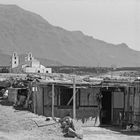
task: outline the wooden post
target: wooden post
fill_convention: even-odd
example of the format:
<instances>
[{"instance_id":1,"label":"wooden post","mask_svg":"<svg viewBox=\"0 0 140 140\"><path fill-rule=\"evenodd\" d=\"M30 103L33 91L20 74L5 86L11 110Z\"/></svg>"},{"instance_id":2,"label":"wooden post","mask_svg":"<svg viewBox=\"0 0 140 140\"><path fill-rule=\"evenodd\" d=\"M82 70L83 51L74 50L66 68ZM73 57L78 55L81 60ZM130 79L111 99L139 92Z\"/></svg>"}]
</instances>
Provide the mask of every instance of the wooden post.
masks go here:
<instances>
[{"instance_id":1,"label":"wooden post","mask_svg":"<svg viewBox=\"0 0 140 140\"><path fill-rule=\"evenodd\" d=\"M34 91L33 93L33 97L34 101L33 99L34 107L34 112L36 115L37 111L37 106L36 93L38 91Z\"/></svg>"},{"instance_id":2,"label":"wooden post","mask_svg":"<svg viewBox=\"0 0 140 140\"><path fill-rule=\"evenodd\" d=\"M45 111L44 110L44 87L41 89L43 90L42 95L43 93L42 97L43 109L43 116Z\"/></svg>"},{"instance_id":3,"label":"wooden post","mask_svg":"<svg viewBox=\"0 0 140 140\"><path fill-rule=\"evenodd\" d=\"M52 84L52 118L54 118L54 84Z\"/></svg>"},{"instance_id":4,"label":"wooden post","mask_svg":"<svg viewBox=\"0 0 140 140\"><path fill-rule=\"evenodd\" d=\"M134 90L133 97L133 111L134 113L135 105L135 97L136 87L134 87L134 88L133 92Z\"/></svg>"},{"instance_id":5,"label":"wooden post","mask_svg":"<svg viewBox=\"0 0 140 140\"><path fill-rule=\"evenodd\" d=\"M113 114L114 106L114 92L112 92L111 95L112 95L111 98L111 103L112 101L111 106L111 120L113 124L113 118L114 120L113 116L114 118Z\"/></svg>"},{"instance_id":6,"label":"wooden post","mask_svg":"<svg viewBox=\"0 0 140 140\"><path fill-rule=\"evenodd\" d=\"M76 95L75 97L76 93L76 85L75 76L73 79L73 119L76 119Z\"/></svg>"},{"instance_id":7,"label":"wooden post","mask_svg":"<svg viewBox=\"0 0 140 140\"><path fill-rule=\"evenodd\" d=\"M129 113L130 107L130 92L131 94L130 90L131 90L129 86L128 85L127 98L127 110Z\"/></svg>"},{"instance_id":8,"label":"wooden post","mask_svg":"<svg viewBox=\"0 0 140 140\"><path fill-rule=\"evenodd\" d=\"M135 116L135 99L136 91L136 87L134 87L133 102L133 117L132 120L134 124Z\"/></svg>"}]
</instances>

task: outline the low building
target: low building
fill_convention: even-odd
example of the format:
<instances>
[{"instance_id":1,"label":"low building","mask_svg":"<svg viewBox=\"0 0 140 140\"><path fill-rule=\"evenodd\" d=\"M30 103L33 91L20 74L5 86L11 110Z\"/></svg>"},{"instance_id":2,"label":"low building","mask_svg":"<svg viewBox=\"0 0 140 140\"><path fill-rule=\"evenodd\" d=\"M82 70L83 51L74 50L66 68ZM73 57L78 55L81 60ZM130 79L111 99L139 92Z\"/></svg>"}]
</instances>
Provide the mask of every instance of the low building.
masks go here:
<instances>
[{"instance_id":1,"label":"low building","mask_svg":"<svg viewBox=\"0 0 140 140\"><path fill-rule=\"evenodd\" d=\"M66 83L68 82L48 81L42 81L40 82L35 84L33 90L34 88L34 92L36 99L36 113L40 115L48 116L52 116L52 114L56 117L63 117L65 116L67 112L69 112L73 115L78 119L82 120L82 122L84 122L90 118L94 119L99 115L98 108L98 103L96 97L96 93L97 95L100 91L100 89L99 87L95 88L92 88L91 84L90 84L86 82L82 83L80 82L76 84L75 91L75 115L74 115L73 104L74 106L73 97L73 83L71 82ZM52 94L53 90L52 86L54 86L54 108L52 111ZM95 120L90 122L92 126L96 125L96 121Z\"/></svg>"},{"instance_id":2,"label":"low building","mask_svg":"<svg viewBox=\"0 0 140 140\"><path fill-rule=\"evenodd\" d=\"M41 65L39 61L36 59L34 59L32 60L27 63L23 65L22 66L23 71L26 73L52 73L52 68L46 68L45 66Z\"/></svg>"},{"instance_id":3,"label":"low building","mask_svg":"<svg viewBox=\"0 0 140 140\"><path fill-rule=\"evenodd\" d=\"M126 125L131 124L140 125L140 83L139 79L132 79L134 80L128 79L95 79L90 81L87 79L81 79L78 77L74 78L70 75L65 76L61 74L50 74L44 80L39 78L35 76L34 77L27 75L29 77L25 78L28 82L24 82L29 84L28 89L30 92L28 99L32 96L32 112L49 117L63 117L69 112L71 113L74 119L81 120L83 123L83 125L91 126L112 125L121 125L125 124ZM23 84L19 84L20 86ZM20 82L15 82L18 83Z\"/></svg>"},{"instance_id":4,"label":"low building","mask_svg":"<svg viewBox=\"0 0 140 140\"><path fill-rule=\"evenodd\" d=\"M12 58L12 66L11 64L12 70L13 72L17 72L17 74L20 70L20 72L29 73L52 73L52 68L47 68L40 63L40 61L34 58L30 52L27 56L27 57L25 56L24 60L20 60L19 55L18 57L17 53L13 53Z\"/></svg>"},{"instance_id":5,"label":"low building","mask_svg":"<svg viewBox=\"0 0 140 140\"><path fill-rule=\"evenodd\" d=\"M51 80L49 81L41 81L34 84L33 88L35 108L35 112L40 115L58 117L64 117L67 112L71 112L74 118L81 120L86 125L90 126L109 125L122 125L123 123L127 124L132 123L140 123L140 86L140 82L133 81L111 80L104 80L97 83L95 82L89 83L91 82L75 82L75 83L68 81L56 81ZM73 101L73 100L75 100L75 105Z\"/></svg>"}]
</instances>

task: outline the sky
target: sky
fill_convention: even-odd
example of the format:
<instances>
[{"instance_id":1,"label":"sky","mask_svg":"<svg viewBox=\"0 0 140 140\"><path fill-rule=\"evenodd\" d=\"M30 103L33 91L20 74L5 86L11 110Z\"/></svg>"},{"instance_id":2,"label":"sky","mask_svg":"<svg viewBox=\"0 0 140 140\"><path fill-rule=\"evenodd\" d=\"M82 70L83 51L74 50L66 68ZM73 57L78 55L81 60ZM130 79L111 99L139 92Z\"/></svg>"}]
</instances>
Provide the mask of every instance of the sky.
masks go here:
<instances>
[{"instance_id":1,"label":"sky","mask_svg":"<svg viewBox=\"0 0 140 140\"><path fill-rule=\"evenodd\" d=\"M36 13L40 15L44 18L51 24L56 25L54 26L59 26L71 31L78 30L82 31L83 33L87 35L92 36L97 39L103 40L110 43L116 44L125 43L131 48L140 51L140 38L139 40L140 34L140 0L0 0L0 4L15 4L25 9Z\"/></svg>"}]
</instances>

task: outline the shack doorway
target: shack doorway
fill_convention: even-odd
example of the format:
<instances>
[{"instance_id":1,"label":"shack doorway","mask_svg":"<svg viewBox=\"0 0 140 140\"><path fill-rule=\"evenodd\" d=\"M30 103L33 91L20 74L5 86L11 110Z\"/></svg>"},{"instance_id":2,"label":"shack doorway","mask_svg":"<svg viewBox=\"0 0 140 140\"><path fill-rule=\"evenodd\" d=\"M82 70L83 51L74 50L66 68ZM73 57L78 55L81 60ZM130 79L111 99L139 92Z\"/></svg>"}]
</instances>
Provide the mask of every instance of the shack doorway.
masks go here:
<instances>
[{"instance_id":1,"label":"shack doorway","mask_svg":"<svg viewBox=\"0 0 140 140\"><path fill-rule=\"evenodd\" d=\"M112 97L111 96L111 92L109 91L103 91L102 94L102 99L101 106L102 104L101 113L101 117L100 115L101 121L101 125L107 125L111 124L111 106L112 102L111 101Z\"/></svg>"},{"instance_id":2,"label":"shack doorway","mask_svg":"<svg viewBox=\"0 0 140 140\"><path fill-rule=\"evenodd\" d=\"M73 104L73 89L67 88L63 88L59 91L61 91L60 94L60 106L68 106L66 107L70 106L69 107L71 106L72 108Z\"/></svg>"}]
</instances>

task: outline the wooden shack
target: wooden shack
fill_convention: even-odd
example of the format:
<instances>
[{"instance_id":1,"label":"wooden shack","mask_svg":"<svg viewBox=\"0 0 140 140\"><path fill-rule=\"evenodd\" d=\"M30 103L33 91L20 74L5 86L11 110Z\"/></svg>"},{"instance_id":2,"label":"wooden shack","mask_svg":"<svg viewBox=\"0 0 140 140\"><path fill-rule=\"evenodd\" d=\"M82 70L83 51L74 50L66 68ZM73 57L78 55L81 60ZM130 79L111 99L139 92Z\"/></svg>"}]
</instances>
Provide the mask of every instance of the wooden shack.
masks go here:
<instances>
[{"instance_id":1,"label":"wooden shack","mask_svg":"<svg viewBox=\"0 0 140 140\"><path fill-rule=\"evenodd\" d=\"M127 123L136 122L140 122L140 92L139 94L140 89L139 85L133 81L111 80L108 81L104 80L97 83L95 82L89 83L91 82L79 82L75 81L71 82L53 81L45 81L36 82L32 88L33 92L34 112L40 115L56 117L64 117L70 111L74 119L80 119L84 123L90 121L89 126L110 125L122 125L123 120Z\"/></svg>"},{"instance_id":2,"label":"wooden shack","mask_svg":"<svg viewBox=\"0 0 140 140\"><path fill-rule=\"evenodd\" d=\"M56 117L64 117L69 111L73 117L73 118L78 119L79 119L83 122L89 121L89 117L92 121L93 119L91 126L95 125L95 120L98 115L99 117L99 113L98 102L96 96L100 91L100 87L93 87L94 85L102 83L100 82L91 84L87 82L79 82L75 81L71 82L53 81L41 81L41 82L34 84L33 90L34 104L34 112L35 112L40 115Z\"/></svg>"}]
</instances>

